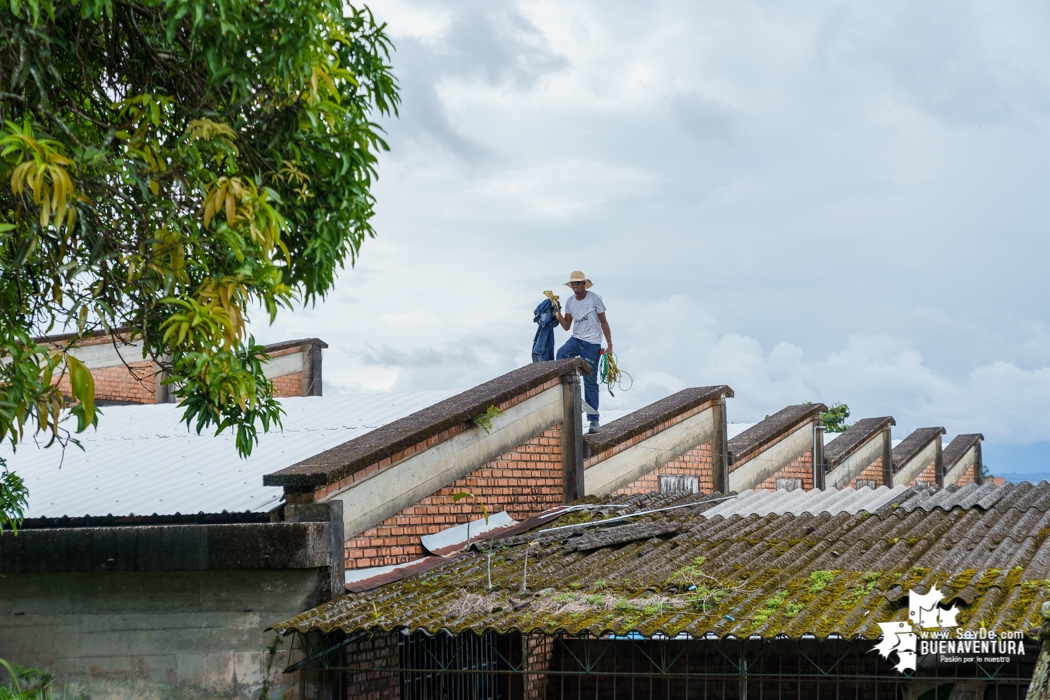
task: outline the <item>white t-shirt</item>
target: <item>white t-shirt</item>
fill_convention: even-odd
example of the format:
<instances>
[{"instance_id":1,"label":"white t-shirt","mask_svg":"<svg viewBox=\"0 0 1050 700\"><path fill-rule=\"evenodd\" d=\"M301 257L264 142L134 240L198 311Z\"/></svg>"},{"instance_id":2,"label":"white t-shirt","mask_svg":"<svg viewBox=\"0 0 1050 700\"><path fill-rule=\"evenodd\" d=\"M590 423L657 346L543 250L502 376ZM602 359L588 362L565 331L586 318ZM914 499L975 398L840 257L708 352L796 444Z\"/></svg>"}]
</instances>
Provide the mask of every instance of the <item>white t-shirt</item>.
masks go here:
<instances>
[{"instance_id":1,"label":"white t-shirt","mask_svg":"<svg viewBox=\"0 0 1050 700\"><path fill-rule=\"evenodd\" d=\"M587 291L584 300L578 300L574 294L564 304L565 312L571 316L573 320L572 336L589 343L600 344L602 335L598 314L605 312L606 308L600 296L593 292Z\"/></svg>"}]
</instances>

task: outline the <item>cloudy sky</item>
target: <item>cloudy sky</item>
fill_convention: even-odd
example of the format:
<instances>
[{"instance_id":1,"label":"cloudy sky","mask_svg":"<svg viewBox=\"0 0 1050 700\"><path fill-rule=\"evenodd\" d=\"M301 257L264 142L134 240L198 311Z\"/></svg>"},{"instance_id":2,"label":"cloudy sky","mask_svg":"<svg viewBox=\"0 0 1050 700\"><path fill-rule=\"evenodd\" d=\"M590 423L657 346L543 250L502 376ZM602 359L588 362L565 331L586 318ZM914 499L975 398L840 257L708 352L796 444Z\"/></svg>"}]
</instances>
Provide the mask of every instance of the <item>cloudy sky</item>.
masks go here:
<instances>
[{"instance_id":1,"label":"cloudy sky","mask_svg":"<svg viewBox=\"0 0 1050 700\"><path fill-rule=\"evenodd\" d=\"M1050 138L1050 5L1034 2L763 2L744 0L665 2L420 2L377 0L370 5L397 43L393 63L404 97L399 119L384 121L392 151L381 158L375 238L325 303L254 329L263 341L316 335L331 344L325 358L325 393L469 387L530 361L533 308L574 269L584 269L606 302L620 364L636 379L631 392L601 400L604 408L637 408L686 386L726 383L734 388L730 421L750 421L799 401L847 402L855 417L894 415L899 438L920 426L943 425L949 433L984 432L986 462L998 473L1050 472L1050 394L1050 330L1046 305Z\"/></svg>"}]
</instances>

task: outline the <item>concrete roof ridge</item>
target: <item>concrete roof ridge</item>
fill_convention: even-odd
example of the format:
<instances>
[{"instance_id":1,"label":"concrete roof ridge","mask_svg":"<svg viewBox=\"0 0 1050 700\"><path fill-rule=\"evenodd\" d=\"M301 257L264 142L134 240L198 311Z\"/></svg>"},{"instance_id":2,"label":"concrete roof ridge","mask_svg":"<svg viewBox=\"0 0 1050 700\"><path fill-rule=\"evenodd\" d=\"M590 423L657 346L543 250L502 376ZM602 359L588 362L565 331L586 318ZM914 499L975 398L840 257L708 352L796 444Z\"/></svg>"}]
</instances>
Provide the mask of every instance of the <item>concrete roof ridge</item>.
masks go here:
<instances>
[{"instance_id":1,"label":"concrete roof ridge","mask_svg":"<svg viewBox=\"0 0 1050 700\"><path fill-rule=\"evenodd\" d=\"M918 453L928 444L946 433L945 427L926 427L917 429L892 450L892 457L894 464L898 466L904 464Z\"/></svg>"},{"instance_id":2,"label":"concrete roof ridge","mask_svg":"<svg viewBox=\"0 0 1050 700\"><path fill-rule=\"evenodd\" d=\"M556 378L577 373L590 374L589 366L579 358L529 364L400 419L375 429L366 434L263 477L263 485L308 488L330 484L451 428L465 423L491 406L498 405Z\"/></svg>"},{"instance_id":3,"label":"concrete roof ridge","mask_svg":"<svg viewBox=\"0 0 1050 700\"><path fill-rule=\"evenodd\" d=\"M813 403L788 406L749 428L728 441L728 451L734 463L763 447L808 420L827 411L827 406L821 403Z\"/></svg>"},{"instance_id":4,"label":"concrete roof ridge","mask_svg":"<svg viewBox=\"0 0 1050 700\"><path fill-rule=\"evenodd\" d=\"M317 345L324 349L330 346L324 341L315 337L309 338L293 339L265 345L264 347L266 351L271 352L293 347L308 345Z\"/></svg>"},{"instance_id":5,"label":"concrete roof ridge","mask_svg":"<svg viewBox=\"0 0 1050 700\"><path fill-rule=\"evenodd\" d=\"M635 411L612 422L602 426L599 433L585 435L584 440L587 450L587 456L598 454L626 441L709 401L721 398L730 398L734 396L733 390L727 385L714 385L710 386L687 388Z\"/></svg>"},{"instance_id":6,"label":"concrete roof ridge","mask_svg":"<svg viewBox=\"0 0 1050 700\"><path fill-rule=\"evenodd\" d=\"M966 453L973 446L984 440L983 434L977 433L970 434L959 434L944 448L943 457L944 470L946 474Z\"/></svg>"},{"instance_id":7,"label":"concrete roof ridge","mask_svg":"<svg viewBox=\"0 0 1050 700\"><path fill-rule=\"evenodd\" d=\"M896 425L894 418L889 416L860 419L832 441L824 446L824 457L829 467L835 467L859 449L872 437L888 427Z\"/></svg>"}]
</instances>

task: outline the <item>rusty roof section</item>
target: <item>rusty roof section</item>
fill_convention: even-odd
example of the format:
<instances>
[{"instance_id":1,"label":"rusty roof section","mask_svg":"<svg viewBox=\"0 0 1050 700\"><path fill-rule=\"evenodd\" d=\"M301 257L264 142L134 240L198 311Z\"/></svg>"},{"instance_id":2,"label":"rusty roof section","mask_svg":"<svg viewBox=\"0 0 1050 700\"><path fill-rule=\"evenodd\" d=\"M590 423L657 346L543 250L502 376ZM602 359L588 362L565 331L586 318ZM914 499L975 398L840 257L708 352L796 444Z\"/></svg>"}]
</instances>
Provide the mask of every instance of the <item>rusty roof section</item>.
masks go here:
<instances>
[{"instance_id":1,"label":"rusty roof section","mask_svg":"<svg viewBox=\"0 0 1050 700\"><path fill-rule=\"evenodd\" d=\"M502 403L556 378L577 373L590 374L589 366L581 358L529 364L450 398L281 470L264 476L263 483L268 486L313 487L329 484L455 426L463 424L491 407Z\"/></svg>"},{"instance_id":2,"label":"rusty roof section","mask_svg":"<svg viewBox=\"0 0 1050 700\"><path fill-rule=\"evenodd\" d=\"M599 433L584 436L588 457L601 453L651 429L662 423L710 401L734 397L734 391L727 385L717 385L685 389L603 426Z\"/></svg>"},{"instance_id":3,"label":"rusty roof section","mask_svg":"<svg viewBox=\"0 0 1050 700\"><path fill-rule=\"evenodd\" d=\"M944 470L946 474L966 453L970 448L984 440L984 436L978 432L974 434L961 434L955 437L948 446L944 448L943 457Z\"/></svg>"},{"instance_id":4,"label":"rusty roof section","mask_svg":"<svg viewBox=\"0 0 1050 700\"><path fill-rule=\"evenodd\" d=\"M819 420L821 414L827 411L827 406L820 403L788 406L729 440L728 445L730 464L737 462L751 455L807 421Z\"/></svg>"},{"instance_id":5,"label":"rusty roof section","mask_svg":"<svg viewBox=\"0 0 1050 700\"><path fill-rule=\"evenodd\" d=\"M830 469L839 465L876 435L892 426L896 425L894 418L886 415L885 417L864 418L858 421L824 447L824 457Z\"/></svg>"},{"instance_id":6,"label":"rusty roof section","mask_svg":"<svg viewBox=\"0 0 1050 700\"><path fill-rule=\"evenodd\" d=\"M905 464L910 460L931 442L947 432L944 427L940 427L918 428L892 450L892 461L897 468Z\"/></svg>"},{"instance_id":7,"label":"rusty roof section","mask_svg":"<svg viewBox=\"0 0 1050 700\"><path fill-rule=\"evenodd\" d=\"M492 590L487 589L486 553L476 551L443 567L361 594L344 596L273 627L276 631L343 630L473 631L614 634L751 636L878 638L878 623L907 619L907 590L925 592L937 585L960 609L958 620L964 629L1026 630L1040 622L1039 607L1046 598L1050 565L1050 484L1017 484L907 489L899 499L870 511L703 517L718 504L708 502L603 525L601 520L627 512L693 502L699 495L597 498L591 510L566 514L549 525L577 524L572 528L535 530L527 536L495 540L491 560Z\"/></svg>"}]
</instances>

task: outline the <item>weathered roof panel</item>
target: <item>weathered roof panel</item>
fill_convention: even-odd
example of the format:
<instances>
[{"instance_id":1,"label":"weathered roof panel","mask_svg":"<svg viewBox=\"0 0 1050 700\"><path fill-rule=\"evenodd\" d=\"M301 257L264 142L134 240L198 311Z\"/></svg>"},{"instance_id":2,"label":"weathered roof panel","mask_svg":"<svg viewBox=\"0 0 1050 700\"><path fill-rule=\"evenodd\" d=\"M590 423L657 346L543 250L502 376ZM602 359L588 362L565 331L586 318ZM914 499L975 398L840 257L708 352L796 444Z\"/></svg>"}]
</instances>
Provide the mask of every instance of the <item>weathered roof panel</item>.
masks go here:
<instances>
[{"instance_id":1,"label":"weathered roof panel","mask_svg":"<svg viewBox=\"0 0 1050 700\"><path fill-rule=\"evenodd\" d=\"M722 503L702 513L705 518L721 517L780 514L800 515L804 513L815 515L825 512L832 514L858 512L862 510L873 512L899 498L908 488L904 486L889 488L884 486L878 488L810 490L743 491L734 499Z\"/></svg>"},{"instance_id":2,"label":"weathered roof panel","mask_svg":"<svg viewBox=\"0 0 1050 700\"><path fill-rule=\"evenodd\" d=\"M933 508L901 506L928 503L938 495L927 489L907 489L896 500L871 511L755 515L714 517L709 504L641 516L637 522L603 527L597 514L570 513L551 525L589 518L593 529L535 530L530 537L497 541L491 560L492 590L487 589L487 556L476 551L442 567L362 594L345 596L273 627L278 631L341 630L509 631L606 634L750 636L879 637L878 623L907 619L907 589L925 592L936 585L961 607L958 619L964 629L984 627L1006 631L1023 631L1039 622L1039 605L1047 599L1050 553L1050 484L945 489ZM610 515L623 508L653 507L606 499ZM678 499L684 504L697 495L684 495Z\"/></svg>"}]
</instances>

